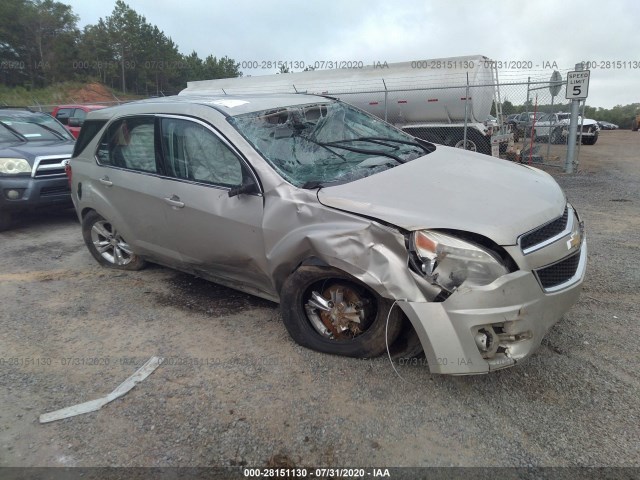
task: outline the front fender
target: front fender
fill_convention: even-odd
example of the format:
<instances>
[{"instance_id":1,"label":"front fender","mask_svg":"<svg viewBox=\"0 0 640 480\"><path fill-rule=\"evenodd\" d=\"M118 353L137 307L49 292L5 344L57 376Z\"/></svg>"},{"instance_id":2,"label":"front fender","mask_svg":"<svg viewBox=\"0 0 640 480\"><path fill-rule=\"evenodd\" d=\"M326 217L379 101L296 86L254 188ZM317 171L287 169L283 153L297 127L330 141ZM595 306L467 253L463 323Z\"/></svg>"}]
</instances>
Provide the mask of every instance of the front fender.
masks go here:
<instances>
[{"instance_id":1,"label":"front fender","mask_svg":"<svg viewBox=\"0 0 640 480\"><path fill-rule=\"evenodd\" d=\"M314 192L299 192L299 198L279 198L275 201L267 196L265 203L264 228L267 263L278 295L286 278L300 265L312 258L327 266L334 267L351 275L366 284L384 298L414 301L429 301L438 294L439 290L414 275L408 267L408 254L403 233L397 229L363 217L319 204ZM305 199L310 193L314 197Z\"/></svg>"}]
</instances>

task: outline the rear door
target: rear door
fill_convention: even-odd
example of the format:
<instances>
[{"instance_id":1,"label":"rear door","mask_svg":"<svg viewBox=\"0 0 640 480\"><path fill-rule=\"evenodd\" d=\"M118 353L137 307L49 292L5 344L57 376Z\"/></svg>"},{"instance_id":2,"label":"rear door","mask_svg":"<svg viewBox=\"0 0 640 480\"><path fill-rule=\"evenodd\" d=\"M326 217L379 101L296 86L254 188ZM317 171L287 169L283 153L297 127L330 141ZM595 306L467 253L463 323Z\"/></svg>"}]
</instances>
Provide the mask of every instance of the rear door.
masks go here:
<instances>
[{"instance_id":1,"label":"rear door","mask_svg":"<svg viewBox=\"0 0 640 480\"><path fill-rule=\"evenodd\" d=\"M99 213L112 222L135 252L171 266L179 266L181 258L167 224L166 213L170 208L167 193L173 182L165 177L157 139L157 118L151 115L128 117L116 120L109 126L100 143L97 153L98 162L97 171L91 175L93 186L98 195L101 207Z\"/></svg>"}]
</instances>

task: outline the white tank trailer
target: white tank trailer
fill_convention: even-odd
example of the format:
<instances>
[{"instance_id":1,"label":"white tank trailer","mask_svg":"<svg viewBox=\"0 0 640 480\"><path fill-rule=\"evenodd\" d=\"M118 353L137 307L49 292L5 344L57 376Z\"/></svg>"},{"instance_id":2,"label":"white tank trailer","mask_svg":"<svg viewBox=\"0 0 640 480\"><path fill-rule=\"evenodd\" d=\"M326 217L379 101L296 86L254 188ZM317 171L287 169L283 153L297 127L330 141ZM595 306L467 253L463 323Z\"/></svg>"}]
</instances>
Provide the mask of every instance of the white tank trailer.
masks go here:
<instances>
[{"instance_id":1,"label":"white tank trailer","mask_svg":"<svg viewBox=\"0 0 640 480\"><path fill-rule=\"evenodd\" d=\"M484 125L495 101L500 106L499 91L494 63L486 57L478 56L453 57L397 63L378 63L360 68L348 68L220 79L188 82L188 87L179 94L196 94L307 93L331 96L351 104L384 119L414 136L433 142L463 148L464 144L464 131L467 126L467 148L491 155L493 145L505 148L510 136L505 127ZM502 115L497 115L499 122Z\"/></svg>"}]
</instances>

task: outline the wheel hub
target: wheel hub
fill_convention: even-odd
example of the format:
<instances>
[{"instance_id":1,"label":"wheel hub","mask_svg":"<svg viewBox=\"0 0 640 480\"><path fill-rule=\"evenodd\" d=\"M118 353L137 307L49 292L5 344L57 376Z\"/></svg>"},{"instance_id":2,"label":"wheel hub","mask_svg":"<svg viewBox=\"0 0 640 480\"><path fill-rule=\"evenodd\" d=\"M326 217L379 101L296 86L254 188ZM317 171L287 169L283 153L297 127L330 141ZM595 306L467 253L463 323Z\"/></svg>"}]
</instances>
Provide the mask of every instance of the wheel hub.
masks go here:
<instances>
[{"instance_id":1,"label":"wheel hub","mask_svg":"<svg viewBox=\"0 0 640 480\"><path fill-rule=\"evenodd\" d=\"M92 241L97 251L104 259L113 264L120 265L126 265L132 261L132 253L130 247L111 225L105 221L95 222L91 230L91 235Z\"/></svg>"},{"instance_id":2,"label":"wheel hub","mask_svg":"<svg viewBox=\"0 0 640 480\"><path fill-rule=\"evenodd\" d=\"M314 290L306 306L307 313L314 328L324 335L335 338L354 337L363 332L362 322L366 319L363 301L355 290L345 285L335 284L325 289L322 295Z\"/></svg>"}]
</instances>

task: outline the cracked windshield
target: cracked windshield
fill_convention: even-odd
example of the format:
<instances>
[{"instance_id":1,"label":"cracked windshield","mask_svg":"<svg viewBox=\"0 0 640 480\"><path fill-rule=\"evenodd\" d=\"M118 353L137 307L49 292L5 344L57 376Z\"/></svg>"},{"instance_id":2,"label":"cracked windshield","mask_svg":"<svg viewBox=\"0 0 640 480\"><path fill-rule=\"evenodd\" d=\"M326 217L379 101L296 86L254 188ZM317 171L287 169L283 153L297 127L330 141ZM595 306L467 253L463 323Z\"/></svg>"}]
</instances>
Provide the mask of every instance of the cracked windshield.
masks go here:
<instances>
[{"instance_id":1,"label":"cracked windshield","mask_svg":"<svg viewBox=\"0 0 640 480\"><path fill-rule=\"evenodd\" d=\"M340 102L292 106L240 115L229 119L231 123L245 136L281 176L293 185L304 188L314 188L353 181L397 166L429 153L434 148L429 144L423 144L380 120Z\"/></svg>"}]
</instances>

